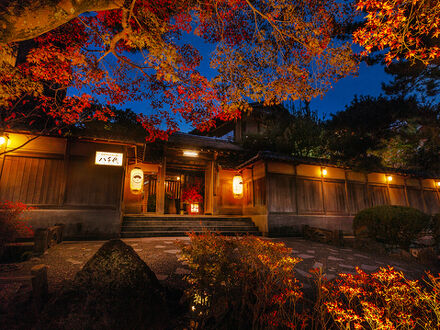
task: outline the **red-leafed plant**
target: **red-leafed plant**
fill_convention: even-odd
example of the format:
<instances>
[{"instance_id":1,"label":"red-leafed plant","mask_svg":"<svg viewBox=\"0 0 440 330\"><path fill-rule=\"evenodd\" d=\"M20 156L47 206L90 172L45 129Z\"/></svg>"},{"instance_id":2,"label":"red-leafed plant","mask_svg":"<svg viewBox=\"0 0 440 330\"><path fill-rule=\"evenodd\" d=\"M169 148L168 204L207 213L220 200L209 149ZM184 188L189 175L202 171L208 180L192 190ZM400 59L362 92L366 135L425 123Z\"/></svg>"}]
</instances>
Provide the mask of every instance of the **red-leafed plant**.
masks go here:
<instances>
[{"instance_id":1,"label":"red-leafed plant","mask_svg":"<svg viewBox=\"0 0 440 330\"><path fill-rule=\"evenodd\" d=\"M200 203L203 201L203 197L200 193L200 188L197 186L191 186L182 191L182 200L186 203Z\"/></svg>"},{"instance_id":2,"label":"red-leafed plant","mask_svg":"<svg viewBox=\"0 0 440 330\"><path fill-rule=\"evenodd\" d=\"M34 233L31 227L24 218L21 217L21 214L26 211L32 209L25 204L20 202L2 201L4 202L0 202L0 255L2 254L4 247L6 243L14 241L18 237L31 237Z\"/></svg>"},{"instance_id":3,"label":"red-leafed plant","mask_svg":"<svg viewBox=\"0 0 440 330\"><path fill-rule=\"evenodd\" d=\"M294 267L302 259L291 256L291 250L282 243L273 242L253 236L236 237L232 238L218 235L207 231L199 235L193 233L189 235L191 242L188 244L181 242L182 256L181 260L187 262L191 273L185 277L190 285L186 292L191 302L194 320L197 325L193 328L204 329L301 329L306 327L308 316L297 306L303 303L303 294L301 290L301 285L295 277Z\"/></svg>"}]
</instances>

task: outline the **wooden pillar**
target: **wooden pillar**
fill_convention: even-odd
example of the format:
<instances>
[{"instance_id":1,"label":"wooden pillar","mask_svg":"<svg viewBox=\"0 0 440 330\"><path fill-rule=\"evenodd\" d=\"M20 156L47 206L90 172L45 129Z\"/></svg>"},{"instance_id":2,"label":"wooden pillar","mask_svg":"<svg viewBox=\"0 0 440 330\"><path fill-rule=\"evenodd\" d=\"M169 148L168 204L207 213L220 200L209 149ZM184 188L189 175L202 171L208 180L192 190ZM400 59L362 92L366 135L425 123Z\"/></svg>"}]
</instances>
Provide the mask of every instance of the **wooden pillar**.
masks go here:
<instances>
[{"instance_id":1,"label":"wooden pillar","mask_svg":"<svg viewBox=\"0 0 440 330\"><path fill-rule=\"evenodd\" d=\"M294 192L296 213L297 215L299 214L299 210L298 205L299 205L298 200L298 184L297 175L298 177L297 170L297 166L295 163L294 168L294 174L295 190Z\"/></svg>"},{"instance_id":2,"label":"wooden pillar","mask_svg":"<svg viewBox=\"0 0 440 330\"><path fill-rule=\"evenodd\" d=\"M63 175L61 187L61 192L59 196L58 204L61 206L66 202L66 196L68 180L68 174L70 159L70 148L71 144L69 139L67 138L66 137L65 146L63 164Z\"/></svg>"},{"instance_id":3,"label":"wooden pillar","mask_svg":"<svg viewBox=\"0 0 440 330\"><path fill-rule=\"evenodd\" d=\"M368 178L368 173L365 173L365 181L366 179L365 184L366 194L368 205L368 207L372 207L373 205L371 197L370 199L370 194Z\"/></svg>"},{"instance_id":4,"label":"wooden pillar","mask_svg":"<svg viewBox=\"0 0 440 330\"><path fill-rule=\"evenodd\" d=\"M426 201L425 202L424 191L423 181L420 177L419 180L420 190L423 206L425 214L426 212L427 214L429 210L428 209Z\"/></svg>"},{"instance_id":5,"label":"wooden pillar","mask_svg":"<svg viewBox=\"0 0 440 330\"><path fill-rule=\"evenodd\" d=\"M406 182L407 180L408 179L404 178L404 193L406 204L406 206L410 206L410 205L407 192L407 186Z\"/></svg>"},{"instance_id":6,"label":"wooden pillar","mask_svg":"<svg viewBox=\"0 0 440 330\"><path fill-rule=\"evenodd\" d=\"M349 198L348 185L348 174L347 170L344 170L344 184L345 192L346 210L347 214L351 214L350 202Z\"/></svg>"},{"instance_id":7,"label":"wooden pillar","mask_svg":"<svg viewBox=\"0 0 440 330\"><path fill-rule=\"evenodd\" d=\"M326 214L325 198L324 187L324 178L323 171L324 167L322 167L320 168L321 180L321 189L322 205L322 209L324 214Z\"/></svg>"},{"instance_id":8,"label":"wooden pillar","mask_svg":"<svg viewBox=\"0 0 440 330\"><path fill-rule=\"evenodd\" d=\"M165 192L165 186L166 164L166 158L164 155L163 160L161 165L159 168L158 178L157 181L156 202L156 213L162 215L164 214Z\"/></svg>"},{"instance_id":9,"label":"wooden pillar","mask_svg":"<svg viewBox=\"0 0 440 330\"><path fill-rule=\"evenodd\" d=\"M214 186L214 161L208 161L208 163L206 167L205 176L205 214L213 215L213 208Z\"/></svg>"}]
</instances>

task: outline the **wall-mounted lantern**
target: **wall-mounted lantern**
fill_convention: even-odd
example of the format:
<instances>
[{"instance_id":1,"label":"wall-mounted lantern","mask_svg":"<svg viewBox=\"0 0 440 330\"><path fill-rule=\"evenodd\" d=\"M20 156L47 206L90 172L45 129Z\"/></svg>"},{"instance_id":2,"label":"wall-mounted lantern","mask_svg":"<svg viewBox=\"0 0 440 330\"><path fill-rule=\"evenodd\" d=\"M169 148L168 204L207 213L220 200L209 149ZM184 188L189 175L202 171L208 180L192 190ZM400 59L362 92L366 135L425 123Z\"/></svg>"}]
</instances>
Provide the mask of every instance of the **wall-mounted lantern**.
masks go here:
<instances>
[{"instance_id":1,"label":"wall-mounted lantern","mask_svg":"<svg viewBox=\"0 0 440 330\"><path fill-rule=\"evenodd\" d=\"M440 187L440 181L438 181L434 184L436 184L439 189Z\"/></svg>"},{"instance_id":2,"label":"wall-mounted lantern","mask_svg":"<svg viewBox=\"0 0 440 330\"><path fill-rule=\"evenodd\" d=\"M130 173L130 189L133 194L139 194L141 193L143 188L144 176L143 171L139 168L133 168Z\"/></svg>"},{"instance_id":3,"label":"wall-mounted lantern","mask_svg":"<svg viewBox=\"0 0 440 330\"><path fill-rule=\"evenodd\" d=\"M321 171L323 177L325 177L328 173L328 172L326 168L322 168Z\"/></svg>"},{"instance_id":4,"label":"wall-mounted lantern","mask_svg":"<svg viewBox=\"0 0 440 330\"><path fill-rule=\"evenodd\" d=\"M233 190L234 198L238 199L242 198L243 194L243 180L242 176L237 174L233 178L232 186Z\"/></svg>"},{"instance_id":5,"label":"wall-mounted lantern","mask_svg":"<svg viewBox=\"0 0 440 330\"><path fill-rule=\"evenodd\" d=\"M386 177L387 182L391 182L393 178L391 177L393 176L389 175Z\"/></svg>"},{"instance_id":6,"label":"wall-mounted lantern","mask_svg":"<svg viewBox=\"0 0 440 330\"><path fill-rule=\"evenodd\" d=\"M0 147L6 146L8 141L8 136L6 135L1 135L0 138Z\"/></svg>"},{"instance_id":7,"label":"wall-mounted lantern","mask_svg":"<svg viewBox=\"0 0 440 330\"><path fill-rule=\"evenodd\" d=\"M184 156L189 157L198 157L198 153L197 151L189 150L184 150L183 153Z\"/></svg>"}]
</instances>

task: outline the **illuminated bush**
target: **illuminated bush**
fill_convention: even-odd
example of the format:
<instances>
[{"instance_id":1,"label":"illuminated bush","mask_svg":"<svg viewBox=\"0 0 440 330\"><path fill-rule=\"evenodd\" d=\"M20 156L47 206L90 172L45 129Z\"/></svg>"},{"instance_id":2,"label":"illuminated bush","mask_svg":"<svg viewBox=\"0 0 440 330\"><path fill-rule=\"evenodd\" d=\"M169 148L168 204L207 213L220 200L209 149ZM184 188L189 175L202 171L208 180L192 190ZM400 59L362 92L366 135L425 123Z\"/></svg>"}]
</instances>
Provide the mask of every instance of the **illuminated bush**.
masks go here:
<instances>
[{"instance_id":1,"label":"illuminated bush","mask_svg":"<svg viewBox=\"0 0 440 330\"><path fill-rule=\"evenodd\" d=\"M366 235L376 240L392 244L407 249L412 241L416 239L422 230L428 227L430 219L428 215L416 209L409 207L384 205L362 210L356 215L353 221L353 230L356 236L361 236Z\"/></svg>"},{"instance_id":2,"label":"illuminated bush","mask_svg":"<svg viewBox=\"0 0 440 330\"><path fill-rule=\"evenodd\" d=\"M13 242L17 237L28 237L33 235L33 231L30 226L25 222L27 221L19 216L25 211L31 209L31 208L22 203L18 202L13 202L5 201L0 203L0 258L3 252L5 244L9 242Z\"/></svg>"},{"instance_id":3,"label":"illuminated bush","mask_svg":"<svg viewBox=\"0 0 440 330\"><path fill-rule=\"evenodd\" d=\"M341 329L440 329L440 278L428 274L427 282L411 281L407 280L401 272L396 271L391 267L379 269L381 270L369 275L357 268L357 274L342 274L334 281L325 283L322 289L323 294L322 303L325 311L330 314L334 327Z\"/></svg>"},{"instance_id":4,"label":"illuminated bush","mask_svg":"<svg viewBox=\"0 0 440 330\"><path fill-rule=\"evenodd\" d=\"M191 272L187 277L190 286L186 294L191 297L194 316L200 328L225 329L247 329L288 328L295 329L301 324L306 322L306 317L298 311L297 305L302 298L301 286L294 276L294 267L302 259L291 257L291 250L282 243L276 243L251 236L229 238L207 232L201 235L189 234L191 241L189 245L182 244L182 260L187 262Z\"/></svg>"}]
</instances>

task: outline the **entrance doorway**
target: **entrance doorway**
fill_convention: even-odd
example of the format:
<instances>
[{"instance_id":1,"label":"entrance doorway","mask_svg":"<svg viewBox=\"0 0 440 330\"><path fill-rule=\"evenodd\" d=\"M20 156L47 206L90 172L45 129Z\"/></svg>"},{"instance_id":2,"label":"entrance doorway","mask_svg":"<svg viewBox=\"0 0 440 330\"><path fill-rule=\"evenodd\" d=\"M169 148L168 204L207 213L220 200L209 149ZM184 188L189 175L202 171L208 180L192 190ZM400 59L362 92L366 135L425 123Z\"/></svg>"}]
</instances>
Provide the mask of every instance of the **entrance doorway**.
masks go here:
<instances>
[{"instance_id":1,"label":"entrance doorway","mask_svg":"<svg viewBox=\"0 0 440 330\"><path fill-rule=\"evenodd\" d=\"M167 214L194 214L192 215L203 214L203 210L205 191L204 183L205 181L205 174L203 170L193 169L166 168L165 189L165 195L164 212ZM191 211L191 203L193 205Z\"/></svg>"}]
</instances>

